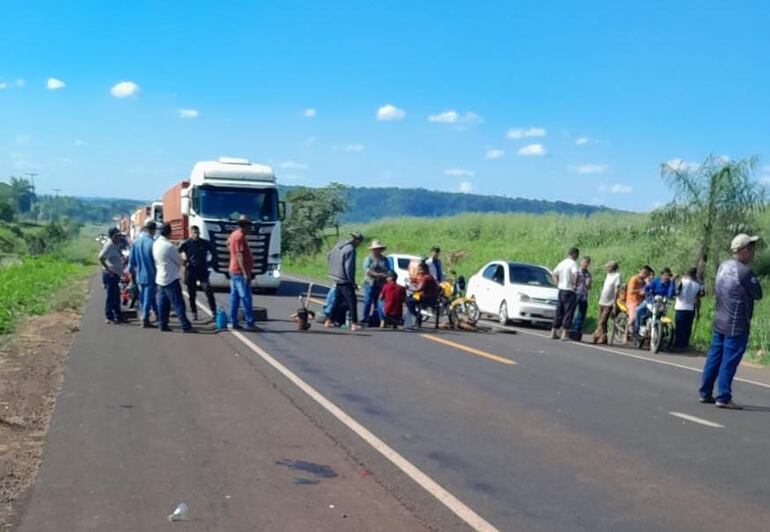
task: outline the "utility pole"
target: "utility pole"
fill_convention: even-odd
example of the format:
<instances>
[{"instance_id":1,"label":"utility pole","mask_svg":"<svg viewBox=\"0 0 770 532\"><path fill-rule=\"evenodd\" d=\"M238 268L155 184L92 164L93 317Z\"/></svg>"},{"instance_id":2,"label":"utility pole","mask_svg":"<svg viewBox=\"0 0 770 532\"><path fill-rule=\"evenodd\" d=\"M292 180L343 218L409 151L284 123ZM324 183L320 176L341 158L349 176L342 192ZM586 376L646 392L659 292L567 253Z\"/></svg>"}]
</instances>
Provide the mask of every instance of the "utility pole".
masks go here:
<instances>
[{"instance_id":1,"label":"utility pole","mask_svg":"<svg viewBox=\"0 0 770 532\"><path fill-rule=\"evenodd\" d=\"M35 177L36 177L40 174L31 172L29 173L24 174L29 177L32 185L33 190L33 194L36 193L35 186Z\"/></svg>"},{"instance_id":2,"label":"utility pole","mask_svg":"<svg viewBox=\"0 0 770 532\"><path fill-rule=\"evenodd\" d=\"M61 189L57 188L53 188L52 190L55 194L58 199Z\"/></svg>"}]
</instances>

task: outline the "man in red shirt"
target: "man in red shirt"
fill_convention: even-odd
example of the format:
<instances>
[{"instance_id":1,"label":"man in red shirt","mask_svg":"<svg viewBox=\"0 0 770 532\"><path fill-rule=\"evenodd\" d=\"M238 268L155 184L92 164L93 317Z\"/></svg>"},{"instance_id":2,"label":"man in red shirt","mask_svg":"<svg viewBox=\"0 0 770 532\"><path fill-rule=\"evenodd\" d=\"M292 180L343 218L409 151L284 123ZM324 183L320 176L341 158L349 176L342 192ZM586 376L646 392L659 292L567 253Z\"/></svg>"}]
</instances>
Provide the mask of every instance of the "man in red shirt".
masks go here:
<instances>
[{"instance_id":1,"label":"man in red shirt","mask_svg":"<svg viewBox=\"0 0 770 532\"><path fill-rule=\"evenodd\" d=\"M254 261L246 236L252 232L252 222L247 216L243 215L238 220L238 228L231 233L227 241L230 258L229 266L230 280L230 295L229 299L230 317L233 329L242 329L238 322L238 312L241 301L243 303L246 326L250 329L256 329L253 313L251 281L253 270Z\"/></svg>"}]
</instances>

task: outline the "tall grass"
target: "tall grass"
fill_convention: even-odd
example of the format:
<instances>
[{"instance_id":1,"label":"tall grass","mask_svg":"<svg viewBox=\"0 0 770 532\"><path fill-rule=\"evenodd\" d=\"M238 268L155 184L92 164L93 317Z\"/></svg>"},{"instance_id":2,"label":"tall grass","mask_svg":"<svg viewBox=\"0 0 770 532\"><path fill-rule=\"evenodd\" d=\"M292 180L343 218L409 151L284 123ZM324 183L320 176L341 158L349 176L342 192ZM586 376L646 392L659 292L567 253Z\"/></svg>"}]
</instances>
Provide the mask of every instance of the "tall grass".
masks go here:
<instances>
[{"instance_id":1,"label":"tall grass","mask_svg":"<svg viewBox=\"0 0 770 532\"><path fill-rule=\"evenodd\" d=\"M594 284L590 300L589 315L595 316L599 289L604 279L603 264L610 260L619 261L623 278L627 279L647 263L657 271L667 265L677 272L682 272L690 266L696 250L695 242L685 235L674 236L664 245L650 235L646 215L603 213L587 217L555 215L499 214L466 214L442 218L401 218L378 221L366 225L341 228L343 236L351 230L360 230L368 238L377 238L388 246L387 253L396 252L425 256L433 245L441 246L445 270L453 269L467 277L475 273L488 261L500 259L536 263L552 268L562 259L570 246L577 246L583 255L591 255ZM766 298L757 305L751 339L750 357L767 363L770 346L770 301ZM286 270L318 278L326 277L325 254L288 261L285 265ZM710 340L713 298L709 296L704 300L700 318L696 323L693 336L694 346L705 350ZM591 331L594 322L590 319L585 326ZM335 238L330 236L327 244L332 245ZM714 258L714 263L726 255ZM706 275L713 276L713 270Z\"/></svg>"}]
</instances>

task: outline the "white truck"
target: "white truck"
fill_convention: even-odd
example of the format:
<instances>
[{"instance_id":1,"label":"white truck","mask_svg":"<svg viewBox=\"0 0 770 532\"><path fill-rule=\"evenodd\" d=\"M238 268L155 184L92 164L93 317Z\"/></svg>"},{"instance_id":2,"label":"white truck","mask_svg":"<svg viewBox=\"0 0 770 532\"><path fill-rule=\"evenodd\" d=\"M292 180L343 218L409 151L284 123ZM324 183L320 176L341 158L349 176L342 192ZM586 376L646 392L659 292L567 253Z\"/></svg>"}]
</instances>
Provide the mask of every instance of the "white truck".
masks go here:
<instances>
[{"instance_id":1,"label":"white truck","mask_svg":"<svg viewBox=\"0 0 770 532\"><path fill-rule=\"evenodd\" d=\"M163 221L172 225L172 240L181 241L189 237L189 228L194 225L200 229L201 236L211 241L215 249L210 276L212 286L224 287L229 285L229 269L230 255L226 242L229 235L237 227L236 222L241 215L247 215L253 222L252 232L247 238L254 260L252 286L265 292L275 292L280 284L281 244L281 222L286 216L286 205L279 201L275 175L271 167L250 162L246 159L222 157L216 161L203 161L195 164L188 180L178 183L166 192L163 198Z\"/></svg>"}]
</instances>

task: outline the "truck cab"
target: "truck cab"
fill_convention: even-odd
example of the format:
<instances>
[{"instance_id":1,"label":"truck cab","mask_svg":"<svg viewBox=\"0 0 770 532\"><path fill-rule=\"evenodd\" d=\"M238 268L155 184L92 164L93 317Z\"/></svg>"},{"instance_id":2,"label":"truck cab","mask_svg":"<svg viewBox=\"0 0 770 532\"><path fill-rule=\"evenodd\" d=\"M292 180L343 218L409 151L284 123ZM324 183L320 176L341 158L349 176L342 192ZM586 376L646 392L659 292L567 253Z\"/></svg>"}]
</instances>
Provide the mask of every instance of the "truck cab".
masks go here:
<instances>
[{"instance_id":1,"label":"truck cab","mask_svg":"<svg viewBox=\"0 0 770 532\"><path fill-rule=\"evenodd\" d=\"M236 222L241 215L247 215L253 222L252 232L247 238L254 260L253 287L268 291L275 291L280 283L281 241L281 221L286 207L279 201L275 175L271 167L250 162L245 159L221 158L216 161L203 161L195 164L188 180L180 184L179 200L184 238L189 234L189 227L196 225L200 230L201 236L209 240L215 248L210 279L212 286L229 286L229 268L230 256L226 240L231 232L237 228ZM169 223L174 223L170 212L165 213Z\"/></svg>"}]
</instances>

